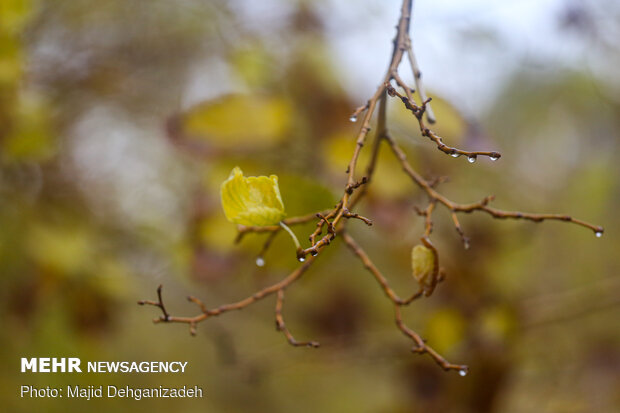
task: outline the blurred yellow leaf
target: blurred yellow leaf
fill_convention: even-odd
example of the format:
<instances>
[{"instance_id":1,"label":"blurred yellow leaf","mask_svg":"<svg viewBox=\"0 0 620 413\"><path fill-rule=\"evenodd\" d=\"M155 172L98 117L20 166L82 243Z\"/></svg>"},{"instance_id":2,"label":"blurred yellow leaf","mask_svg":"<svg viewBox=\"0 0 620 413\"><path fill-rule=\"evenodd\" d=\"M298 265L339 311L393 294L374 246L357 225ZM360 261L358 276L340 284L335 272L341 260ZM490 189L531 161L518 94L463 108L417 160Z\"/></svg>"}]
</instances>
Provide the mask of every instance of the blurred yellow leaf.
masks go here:
<instances>
[{"instance_id":1,"label":"blurred yellow leaf","mask_svg":"<svg viewBox=\"0 0 620 413\"><path fill-rule=\"evenodd\" d=\"M416 245L412 250L411 254L413 275L416 280L423 286L433 271L435 263L435 258L432 250L423 245Z\"/></svg>"},{"instance_id":2,"label":"blurred yellow leaf","mask_svg":"<svg viewBox=\"0 0 620 413\"><path fill-rule=\"evenodd\" d=\"M88 269L93 259L94 254L93 247L96 243L92 235L86 228L78 227L61 227L44 224L34 224L29 232L27 245L31 256L37 263L63 276L73 276Z\"/></svg>"},{"instance_id":3,"label":"blurred yellow leaf","mask_svg":"<svg viewBox=\"0 0 620 413\"><path fill-rule=\"evenodd\" d=\"M412 187L410 178L404 173L398 162L394 162L394 158L392 153L385 148L380 151L376 169L372 180L381 184L369 187L369 193L383 199L392 199L407 196L411 193ZM332 135L324 142L322 150L322 158L326 161L326 165L333 174L340 176L349 162L353 153L355 146L355 135L349 131L342 131ZM371 149L369 143L368 148L364 148L360 154L358 165L360 170L364 170L371 157ZM415 159L410 159L411 164L415 167Z\"/></svg>"},{"instance_id":4,"label":"blurred yellow leaf","mask_svg":"<svg viewBox=\"0 0 620 413\"><path fill-rule=\"evenodd\" d=\"M250 87L259 87L266 84L274 75L274 65L270 57L263 48L257 45L252 47L246 47L235 51L232 58L236 72Z\"/></svg>"},{"instance_id":5,"label":"blurred yellow leaf","mask_svg":"<svg viewBox=\"0 0 620 413\"><path fill-rule=\"evenodd\" d=\"M507 340L513 336L517 330L518 327L515 315L508 307L502 306L495 306L484 310L480 316L481 318L478 324L480 325L482 335L488 340L501 343Z\"/></svg>"},{"instance_id":6,"label":"blurred yellow leaf","mask_svg":"<svg viewBox=\"0 0 620 413\"><path fill-rule=\"evenodd\" d=\"M237 224L252 226L265 226L277 224L286 216L278 185L278 179L277 175L253 177L244 177L240 167L235 167L228 178L221 186L221 200L223 209L228 220Z\"/></svg>"},{"instance_id":7,"label":"blurred yellow leaf","mask_svg":"<svg viewBox=\"0 0 620 413\"><path fill-rule=\"evenodd\" d=\"M460 313L453 309L449 308L445 308L438 311L433 314L430 319L425 334L425 336L435 349L441 353L448 353L464 339L466 327L466 320Z\"/></svg>"},{"instance_id":8,"label":"blurred yellow leaf","mask_svg":"<svg viewBox=\"0 0 620 413\"><path fill-rule=\"evenodd\" d=\"M199 225L198 232L201 242L211 250L217 252L224 253L229 252L234 241L237 231L235 227L230 225L230 223L219 214L214 214L201 220Z\"/></svg>"},{"instance_id":9,"label":"blurred yellow leaf","mask_svg":"<svg viewBox=\"0 0 620 413\"><path fill-rule=\"evenodd\" d=\"M16 102L12 128L3 141L2 146L5 153L10 159L38 161L48 159L54 155L56 151L56 141L50 132L51 126L48 114L48 107L44 101L33 95L22 94Z\"/></svg>"},{"instance_id":10,"label":"blurred yellow leaf","mask_svg":"<svg viewBox=\"0 0 620 413\"><path fill-rule=\"evenodd\" d=\"M279 142L285 138L289 130L292 113L292 107L283 99L274 97L256 96L230 95L213 102L207 102L196 106L185 115L183 124L184 132L190 139L203 139L208 140L221 147L237 147L241 145L261 146Z\"/></svg>"},{"instance_id":11,"label":"blurred yellow leaf","mask_svg":"<svg viewBox=\"0 0 620 413\"><path fill-rule=\"evenodd\" d=\"M31 10L31 1L27 0L2 0L0 3L0 31L4 31L13 34L17 34L24 26Z\"/></svg>"},{"instance_id":12,"label":"blurred yellow leaf","mask_svg":"<svg viewBox=\"0 0 620 413\"><path fill-rule=\"evenodd\" d=\"M327 187L311 177L295 174L279 174L279 185L281 189L287 196L287 202L286 209L289 216L294 216L307 214L315 211L319 211L324 209L328 206L336 203L336 197Z\"/></svg>"}]
</instances>

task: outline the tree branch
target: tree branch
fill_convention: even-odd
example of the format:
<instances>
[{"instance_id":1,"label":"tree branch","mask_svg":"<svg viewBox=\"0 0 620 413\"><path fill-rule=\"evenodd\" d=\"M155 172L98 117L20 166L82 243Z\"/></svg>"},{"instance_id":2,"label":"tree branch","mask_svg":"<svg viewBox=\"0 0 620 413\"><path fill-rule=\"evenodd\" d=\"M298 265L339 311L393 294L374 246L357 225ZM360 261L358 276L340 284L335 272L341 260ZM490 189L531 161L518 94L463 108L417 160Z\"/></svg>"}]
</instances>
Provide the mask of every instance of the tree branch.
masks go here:
<instances>
[{"instance_id":1,"label":"tree branch","mask_svg":"<svg viewBox=\"0 0 620 413\"><path fill-rule=\"evenodd\" d=\"M417 120L422 134L436 144L439 150L454 157L467 156L470 162L475 162L477 156L487 156L494 161L502 155L496 152L470 152L445 145L442 138L425 126L424 117L430 124L435 121L421 78L421 73L413 52L411 40L408 33L411 19L412 0L403 0L391 57L387 71L374 94L366 103L355 110L349 119L354 122L363 114L353 153L346 170L347 176L342 197L332 209L283 220L284 224L291 226L310 222L318 218L315 230L309 236L311 247L297 250L299 261L306 261L280 281L236 302L209 309L197 298L189 295L188 300L200 309L199 315L184 317L170 316L162 300L162 285L157 288L157 301L143 300L137 304L158 307L163 314L154 320L155 323L188 323L191 334L196 334L197 323L233 310L240 310L275 293L276 297L275 314L277 329L283 333L292 346L319 347L315 341L301 342L296 340L286 326L282 314L285 290L300 278L310 267L323 249L340 235L347 246L376 280L384 293L394 305L396 325L400 331L414 342L413 352L427 354L445 370L456 370L463 376L468 373L467 366L450 363L425 343L419 335L403 323L401 308L424 296L429 297L444 278L443 270L439 266L439 255L430 238L433 228L433 215L437 205L443 205L449 211L453 224L465 247L469 248L469 242L458 219L458 213L484 212L498 219L519 219L541 222L545 220L556 220L573 223L593 230L597 236L603 235L603 228L562 214L539 214L500 210L487 206L495 197L488 196L478 202L467 204L453 202L438 192L435 187L446 178L428 181L413 169L407 160L406 155L389 133L386 112L388 95L399 98ZM387 279L371 260L367 254L345 230L348 219L358 219L371 226L372 221L352 210L363 199L373 178L383 141L388 145L400 164L403 171L428 197L428 205L424 210L416 209L419 215L424 217L424 231L420 241L432 252L434 259L432 274L423 281L419 281L418 289L405 299L399 297L389 284ZM257 258L257 265L264 265L263 255L282 226L238 226L237 243L248 233L270 233ZM360 155L371 129L371 120L378 107L377 128L365 176L357 181L356 174ZM398 74L398 68L406 53L417 88L410 88ZM391 84L391 80L405 92L400 94ZM418 94L421 104L416 103L414 93Z\"/></svg>"}]
</instances>

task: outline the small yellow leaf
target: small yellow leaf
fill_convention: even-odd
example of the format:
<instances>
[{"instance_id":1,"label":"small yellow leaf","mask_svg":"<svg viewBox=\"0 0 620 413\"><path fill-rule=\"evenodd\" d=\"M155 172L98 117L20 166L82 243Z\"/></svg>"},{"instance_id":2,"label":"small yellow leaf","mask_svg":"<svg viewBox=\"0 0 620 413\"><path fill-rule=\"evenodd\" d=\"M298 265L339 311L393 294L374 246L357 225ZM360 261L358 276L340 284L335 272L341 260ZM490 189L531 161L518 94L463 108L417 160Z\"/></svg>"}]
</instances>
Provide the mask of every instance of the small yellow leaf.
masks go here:
<instances>
[{"instance_id":1,"label":"small yellow leaf","mask_svg":"<svg viewBox=\"0 0 620 413\"><path fill-rule=\"evenodd\" d=\"M251 226L267 226L277 224L286 216L278 185L278 179L277 175L253 177L244 177L240 167L235 167L228 178L221 186L221 202L227 219L231 222L242 225Z\"/></svg>"},{"instance_id":2,"label":"small yellow leaf","mask_svg":"<svg viewBox=\"0 0 620 413\"><path fill-rule=\"evenodd\" d=\"M432 250L423 245L416 245L412 250L412 264L413 276L421 285L425 285L433 272L435 264L435 258Z\"/></svg>"}]
</instances>

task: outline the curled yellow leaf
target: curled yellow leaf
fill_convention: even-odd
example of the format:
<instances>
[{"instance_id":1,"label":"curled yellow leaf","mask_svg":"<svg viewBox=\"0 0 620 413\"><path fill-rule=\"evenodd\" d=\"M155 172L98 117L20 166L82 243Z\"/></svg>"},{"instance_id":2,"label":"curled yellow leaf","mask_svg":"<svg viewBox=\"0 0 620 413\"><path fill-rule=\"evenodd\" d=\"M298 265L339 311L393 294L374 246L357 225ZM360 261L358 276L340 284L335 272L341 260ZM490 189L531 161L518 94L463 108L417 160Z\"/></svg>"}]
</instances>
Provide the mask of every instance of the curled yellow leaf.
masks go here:
<instances>
[{"instance_id":1,"label":"curled yellow leaf","mask_svg":"<svg viewBox=\"0 0 620 413\"><path fill-rule=\"evenodd\" d=\"M429 282L429 278L433 273L435 265L435 257L433 251L429 248L423 245L416 245L412 250L412 264L413 276L420 284L425 286Z\"/></svg>"},{"instance_id":2,"label":"curled yellow leaf","mask_svg":"<svg viewBox=\"0 0 620 413\"><path fill-rule=\"evenodd\" d=\"M253 177L244 177L242 171L239 167L235 167L227 180L221 184L221 200L223 209L227 219L233 223L249 226L266 226L278 224L285 216L284 208L279 189L277 175Z\"/></svg>"}]
</instances>

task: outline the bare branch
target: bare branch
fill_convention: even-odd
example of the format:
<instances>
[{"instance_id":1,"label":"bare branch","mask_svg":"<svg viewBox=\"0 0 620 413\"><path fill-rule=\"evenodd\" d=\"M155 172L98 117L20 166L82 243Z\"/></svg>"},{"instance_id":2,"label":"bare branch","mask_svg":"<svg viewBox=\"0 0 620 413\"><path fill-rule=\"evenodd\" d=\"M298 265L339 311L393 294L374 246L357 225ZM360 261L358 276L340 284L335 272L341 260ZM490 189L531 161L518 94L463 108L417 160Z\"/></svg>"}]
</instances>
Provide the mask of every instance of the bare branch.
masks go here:
<instances>
[{"instance_id":1,"label":"bare branch","mask_svg":"<svg viewBox=\"0 0 620 413\"><path fill-rule=\"evenodd\" d=\"M468 365L461 365L450 363L432 348L426 344L419 334L407 327L402 320L401 310L399 306L395 306L395 317L397 326L403 333L406 336L413 340L415 344L411 351L420 354L428 354L439 365L446 371L453 370L458 371L460 375L465 376L468 372Z\"/></svg>"},{"instance_id":2,"label":"bare branch","mask_svg":"<svg viewBox=\"0 0 620 413\"><path fill-rule=\"evenodd\" d=\"M284 299L284 289L280 289L277 294L277 298L275 310L276 318L276 329L284 333L289 343L294 346L300 346L316 348L320 347L320 343L316 341L298 342L290 332L286 326L282 314L282 310Z\"/></svg>"},{"instance_id":3,"label":"bare branch","mask_svg":"<svg viewBox=\"0 0 620 413\"><path fill-rule=\"evenodd\" d=\"M419 68L413 49L411 40L408 34L407 41L408 39L407 56L409 61L416 86L416 88L422 102L426 102L428 99L422 80L422 74ZM425 111L428 122L432 124L436 122L436 119L431 107L430 104L428 104Z\"/></svg>"},{"instance_id":4,"label":"bare branch","mask_svg":"<svg viewBox=\"0 0 620 413\"><path fill-rule=\"evenodd\" d=\"M408 162L405 154L392 137L385 136L394 154L399 161L403 170L413 181L418 186L425 191L429 198L442 204L451 211L469 213L475 211L482 211L487 213L496 218L503 219L507 218L528 220L536 222L541 222L547 220L558 220L571 223L591 229L598 236L603 234L605 228L562 214L539 214L514 211L506 211L488 207L487 204L495 198L491 195L479 202L470 204L459 204L452 201L439 193L419 174L414 170Z\"/></svg>"},{"instance_id":5,"label":"bare branch","mask_svg":"<svg viewBox=\"0 0 620 413\"><path fill-rule=\"evenodd\" d=\"M425 126L423 119L423 115L427 110L427 106L430 101L430 98L425 99L420 107L409 97L401 94L388 83L386 83L386 86L388 94L393 97L398 97L404 104L406 108L412 112L418 121L421 133L432 141L436 143L438 149L445 153L454 157L459 157L462 155L466 155L470 163L476 162L477 156L486 156L493 160L498 160L501 156L500 152L490 151L467 151L446 145L440 136Z\"/></svg>"},{"instance_id":6,"label":"bare branch","mask_svg":"<svg viewBox=\"0 0 620 413\"><path fill-rule=\"evenodd\" d=\"M425 293L424 287L420 287L420 289L409 298L405 300L401 299L390 287L387 280L381 273L362 249L349 234L343 232L343 239L349 248L362 262L369 272L373 275L395 307L395 318L397 326L405 335L413 340L415 344L413 351L419 354L429 354L444 370L457 370L461 374L466 374L468 367L464 365L459 365L450 363L432 348L427 345L420 335L406 326L402 319L400 307L405 306L423 295L431 295ZM444 277L434 276L435 283L441 281Z\"/></svg>"},{"instance_id":7,"label":"bare branch","mask_svg":"<svg viewBox=\"0 0 620 413\"><path fill-rule=\"evenodd\" d=\"M416 299L421 297L423 293L423 289L421 288L407 299L403 299L398 296L389 285L387 280L373 263L365 252L350 235L345 232L342 233L343 240L349 248L361 261L366 268L375 278L388 298L396 305L407 305Z\"/></svg>"},{"instance_id":8,"label":"bare branch","mask_svg":"<svg viewBox=\"0 0 620 413\"><path fill-rule=\"evenodd\" d=\"M162 309L163 315L153 320L156 323L184 323L190 325L190 333L195 334L195 329L197 324L213 316L218 316L224 313L235 310L240 310L249 306L257 301L261 300L274 293L289 286L301 277L314 262L314 257L310 257L307 261L292 272L285 278L279 282L264 288L246 298L236 302L222 305L213 309L207 309L200 300L190 296L188 300L199 305L201 313L195 316L183 317L171 316L166 312L161 293L162 286L158 286L158 301L142 300L137 303L141 305L151 305Z\"/></svg>"}]
</instances>

